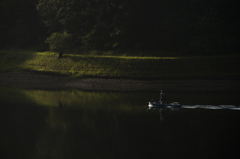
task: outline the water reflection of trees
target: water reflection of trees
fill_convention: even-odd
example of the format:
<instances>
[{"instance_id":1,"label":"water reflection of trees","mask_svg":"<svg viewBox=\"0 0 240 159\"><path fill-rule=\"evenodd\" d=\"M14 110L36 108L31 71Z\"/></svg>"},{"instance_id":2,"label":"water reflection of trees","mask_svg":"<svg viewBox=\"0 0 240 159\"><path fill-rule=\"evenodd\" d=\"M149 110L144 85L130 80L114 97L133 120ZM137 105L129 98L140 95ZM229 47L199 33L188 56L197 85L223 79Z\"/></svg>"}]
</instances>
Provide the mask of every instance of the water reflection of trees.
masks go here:
<instances>
[{"instance_id":1,"label":"water reflection of trees","mask_svg":"<svg viewBox=\"0 0 240 159\"><path fill-rule=\"evenodd\" d=\"M36 148L35 152L36 158L43 158L47 157L54 158L74 158L74 156L86 156L90 157L103 156L110 156L114 158L119 154L119 145L115 142L121 142L123 137L118 134L124 134L122 128L130 120L126 120L140 108L135 102L140 100L133 93L129 92L124 93L120 92L95 92L74 90L70 91L56 91L34 90L23 90L23 93L28 97L35 101L39 107L47 111L47 116L44 118L46 126L38 133L38 137L36 143Z\"/></svg>"},{"instance_id":2,"label":"water reflection of trees","mask_svg":"<svg viewBox=\"0 0 240 159\"><path fill-rule=\"evenodd\" d=\"M124 103L129 103L133 101L137 102L138 100L139 102L139 97L137 97L131 92L126 93L116 92L100 92L82 91L78 90L64 91L57 91L37 90L23 90L22 92L27 96L32 99L38 104L42 106L53 107L57 107L59 106L59 102L63 105L74 107L97 107L95 108L104 107L104 108L108 105L113 105L111 106L118 105Z\"/></svg>"},{"instance_id":3,"label":"water reflection of trees","mask_svg":"<svg viewBox=\"0 0 240 159\"><path fill-rule=\"evenodd\" d=\"M226 149L226 145L231 148L238 147L239 143L237 127L239 123L239 111L224 110L188 109L181 109L178 111L173 111L169 109L164 110L166 113L166 119L159 127L159 110L152 113L146 113L145 109L147 104L139 105L139 103L144 103L146 99L144 95L125 92L87 92L74 90L72 91L55 91L33 90L18 90L15 95L11 92L5 91L2 96L12 95L17 97L14 104L13 100L0 111L0 115L2 124L1 137L2 144L9 154L9 158L18 158L19 156L23 158L70 158L124 158L154 157L158 151L164 157L168 157L174 158L188 154L192 157L201 152L204 154L200 158L223 156L218 153L229 154L233 153L236 149Z\"/></svg>"}]
</instances>

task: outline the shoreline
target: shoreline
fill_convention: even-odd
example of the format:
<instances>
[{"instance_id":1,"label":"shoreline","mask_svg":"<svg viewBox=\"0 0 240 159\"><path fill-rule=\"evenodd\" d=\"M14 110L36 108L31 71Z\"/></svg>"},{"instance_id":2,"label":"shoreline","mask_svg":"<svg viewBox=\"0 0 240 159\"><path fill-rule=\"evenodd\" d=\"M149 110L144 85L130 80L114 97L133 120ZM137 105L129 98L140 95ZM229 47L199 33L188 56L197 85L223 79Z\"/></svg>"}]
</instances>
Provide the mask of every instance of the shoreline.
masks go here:
<instances>
[{"instance_id":1,"label":"shoreline","mask_svg":"<svg viewBox=\"0 0 240 159\"><path fill-rule=\"evenodd\" d=\"M165 79L159 80L130 79L118 79L96 78L73 78L65 76L50 75L31 72L8 72L4 73L0 73L0 86L5 86L18 87L26 89L74 89L104 91L160 91L161 89L169 91L240 91L240 81L231 79L227 80L202 80L198 79L194 80L169 80Z\"/></svg>"}]
</instances>

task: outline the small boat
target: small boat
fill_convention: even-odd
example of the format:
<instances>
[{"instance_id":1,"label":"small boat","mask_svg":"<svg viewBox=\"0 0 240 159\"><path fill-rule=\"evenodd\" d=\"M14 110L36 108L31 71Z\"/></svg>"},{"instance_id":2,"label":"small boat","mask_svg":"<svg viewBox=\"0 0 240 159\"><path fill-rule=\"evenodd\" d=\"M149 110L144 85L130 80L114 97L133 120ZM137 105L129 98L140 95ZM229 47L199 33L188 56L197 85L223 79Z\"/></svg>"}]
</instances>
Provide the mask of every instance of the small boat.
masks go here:
<instances>
[{"instance_id":1,"label":"small boat","mask_svg":"<svg viewBox=\"0 0 240 159\"><path fill-rule=\"evenodd\" d=\"M181 108L181 104L180 104L177 102L169 103L171 104L166 104L162 103L162 104L154 102L148 102L148 107L149 109L156 108Z\"/></svg>"}]
</instances>

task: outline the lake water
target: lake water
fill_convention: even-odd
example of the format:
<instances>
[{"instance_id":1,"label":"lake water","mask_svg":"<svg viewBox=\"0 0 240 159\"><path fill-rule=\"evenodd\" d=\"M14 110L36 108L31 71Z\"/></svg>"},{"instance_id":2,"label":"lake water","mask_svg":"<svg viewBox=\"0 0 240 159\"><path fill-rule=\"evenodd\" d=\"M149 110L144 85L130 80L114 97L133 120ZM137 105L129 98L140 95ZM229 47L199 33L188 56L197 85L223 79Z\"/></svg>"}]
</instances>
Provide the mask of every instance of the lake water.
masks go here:
<instances>
[{"instance_id":1,"label":"lake water","mask_svg":"<svg viewBox=\"0 0 240 159\"><path fill-rule=\"evenodd\" d=\"M165 91L166 97L168 103L177 101L185 107L178 110L165 109L160 113L158 110L147 112L147 99L152 98L157 101L159 97L159 92L127 92L121 91L115 92L68 90L30 90L6 87L0 87L0 93L1 109L0 113L1 129L0 133L1 145L0 159L6 159L73 159L77 158L90 159L112 159L145 158L177 158L181 157L190 158L232 158L240 155L239 147L240 145L239 129L240 115L240 110L234 109L205 109L214 106L223 105L225 106L220 108L228 108L228 106L233 105L237 108L240 104L239 99L240 92L171 92ZM197 106L199 108L190 109Z\"/></svg>"}]
</instances>

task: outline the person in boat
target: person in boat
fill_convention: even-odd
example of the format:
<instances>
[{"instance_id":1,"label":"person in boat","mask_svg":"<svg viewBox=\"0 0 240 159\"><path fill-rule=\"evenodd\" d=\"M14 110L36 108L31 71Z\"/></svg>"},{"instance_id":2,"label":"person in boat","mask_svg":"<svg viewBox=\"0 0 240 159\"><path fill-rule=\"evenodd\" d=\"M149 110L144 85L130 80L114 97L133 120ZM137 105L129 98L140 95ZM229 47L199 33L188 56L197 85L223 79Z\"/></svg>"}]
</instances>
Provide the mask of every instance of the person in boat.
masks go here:
<instances>
[{"instance_id":1,"label":"person in boat","mask_svg":"<svg viewBox=\"0 0 240 159\"><path fill-rule=\"evenodd\" d=\"M164 94L163 90L161 90L159 103L162 104L165 99L165 92Z\"/></svg>"}]
</instances>

